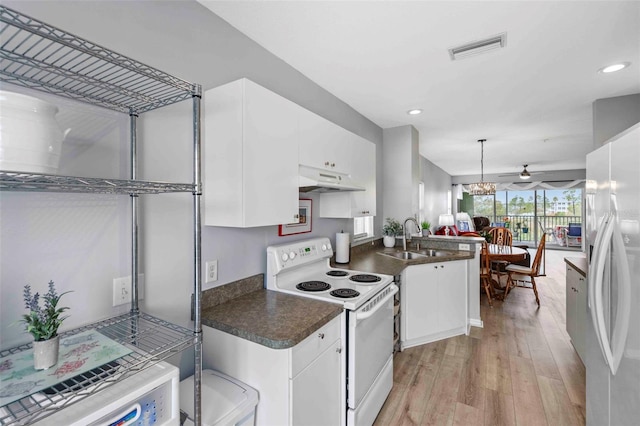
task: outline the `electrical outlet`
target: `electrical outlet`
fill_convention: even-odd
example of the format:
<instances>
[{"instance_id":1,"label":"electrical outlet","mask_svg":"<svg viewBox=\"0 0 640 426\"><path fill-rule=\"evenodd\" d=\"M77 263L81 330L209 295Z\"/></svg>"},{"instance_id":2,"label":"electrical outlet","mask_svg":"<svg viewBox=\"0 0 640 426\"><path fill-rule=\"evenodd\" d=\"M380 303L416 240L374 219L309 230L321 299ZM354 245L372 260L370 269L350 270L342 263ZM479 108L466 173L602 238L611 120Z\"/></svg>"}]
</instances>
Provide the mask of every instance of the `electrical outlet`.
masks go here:
<instances>
[{"instance_id":1,"label":"electrical outlet","mask_svg":"<svg viewBox=\"0 0 640 426\"><path fill-rule=\"evenodd\" d=\"M125 276L127 277L113 278L113 302L112 306L118 306L123 304L127 304L131 303L131 276ZM140 300L144 298L144 274L139 274L138 281L138 299Z\"/></svg>"},{"instance_id":2,"label":"electrical outlet","mask_svg":"<svg viewBox=\"0 0 640 426\"><path fill-rule=\"evenodd\" d=\"M206 268L205 283L208 283L217 281L218 277L218 263L217 259L206 262Z\"/></svg>"},{"instance_id":3,"label":"electrical outlet","mask_svg":"<svg viewBox=\"0 0 640 426\"><path fill-rule=\"evenodd\" d=\"M466 244L460 243L459 246L459 250L464 251L470 251L470 244Z\"/></svg>"}]
</instances>

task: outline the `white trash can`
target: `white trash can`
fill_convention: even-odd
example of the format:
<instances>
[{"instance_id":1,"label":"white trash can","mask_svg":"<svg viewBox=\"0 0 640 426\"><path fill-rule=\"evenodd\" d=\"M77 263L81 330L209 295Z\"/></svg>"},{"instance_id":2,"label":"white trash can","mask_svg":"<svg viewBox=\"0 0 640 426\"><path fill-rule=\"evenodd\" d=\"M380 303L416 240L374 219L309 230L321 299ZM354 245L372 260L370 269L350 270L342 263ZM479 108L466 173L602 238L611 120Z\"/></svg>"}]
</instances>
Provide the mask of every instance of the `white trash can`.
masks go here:
<instances>
[{"instance_id":1,"label":"white trash can","mask_svg":"<svg viewBox=\"0 0 640 426\"><path fill-rule=\"evenodd\" d=\"M203 426L251 426L255 424L255 413L259 398L256 390L242 382L217 371L211 370L203 370L201 388L201 421ZM190 377L180 382L180 407L188 416L183 425L193 425L194 376Z\"/></svg>"}]
</instances>

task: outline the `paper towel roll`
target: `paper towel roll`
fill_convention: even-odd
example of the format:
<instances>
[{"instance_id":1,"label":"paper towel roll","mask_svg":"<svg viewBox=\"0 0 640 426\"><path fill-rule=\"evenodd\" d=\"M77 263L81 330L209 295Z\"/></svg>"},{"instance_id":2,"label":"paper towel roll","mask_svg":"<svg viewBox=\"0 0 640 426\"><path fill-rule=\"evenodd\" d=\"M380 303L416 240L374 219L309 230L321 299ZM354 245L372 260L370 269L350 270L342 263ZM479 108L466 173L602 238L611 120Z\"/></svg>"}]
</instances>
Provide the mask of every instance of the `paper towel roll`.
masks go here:
<instances>
[{"instance_id":1,"label":"paper towel roll","mask_svg":"<svg viewBox=\"0 0 640 426\"><path fill-rule=\"evenodd\" d=\"M350 234L342 232L336 234L336 263L349 263L350 251Z\"/></svg>"}]
</instances>

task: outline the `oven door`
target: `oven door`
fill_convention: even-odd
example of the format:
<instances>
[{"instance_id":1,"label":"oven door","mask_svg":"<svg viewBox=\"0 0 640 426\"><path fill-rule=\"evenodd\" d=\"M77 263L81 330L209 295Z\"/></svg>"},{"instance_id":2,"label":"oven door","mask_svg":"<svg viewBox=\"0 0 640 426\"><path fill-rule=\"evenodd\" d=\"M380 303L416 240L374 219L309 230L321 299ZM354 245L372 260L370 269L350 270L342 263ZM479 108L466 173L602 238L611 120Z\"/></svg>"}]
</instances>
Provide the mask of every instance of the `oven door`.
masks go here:
<instances>
[{"instance_id":1,"label":"oven door","mask_svg":"<svg viewBox=\"0 0 640 426\"><path fill-rule=\"evenodd\" d=\"M358 407L378 376L392 356L393 348L393 300L398 288L395 284L391 284L358 309L349 313L348 346L348 407L353 410Z\"/></svg>"}]
</instances>

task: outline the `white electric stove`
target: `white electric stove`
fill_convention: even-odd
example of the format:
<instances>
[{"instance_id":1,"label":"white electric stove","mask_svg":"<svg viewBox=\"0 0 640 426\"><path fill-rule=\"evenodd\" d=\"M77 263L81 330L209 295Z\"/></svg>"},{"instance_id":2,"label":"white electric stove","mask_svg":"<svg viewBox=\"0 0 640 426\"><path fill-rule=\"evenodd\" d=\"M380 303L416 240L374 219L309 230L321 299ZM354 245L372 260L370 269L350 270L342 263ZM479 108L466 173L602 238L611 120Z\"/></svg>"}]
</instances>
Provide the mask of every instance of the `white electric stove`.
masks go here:
<instances>
[{"instance_id":1,"label":"white electric stove","mask_svg":"<svg viewBox=\"0 0 640 426\"><path fill-rule=\"evenodd\" d=\"M330 267L333 250L329 238L316 238L267 247L267 266L266 289L343 305L347 318L347 327L342 336L347 348L347 404L346 425L369 425L373 423L392 387L393 369L393 301L398 288L393 282L393 276Z\"/></svg>"}]
</instances>

